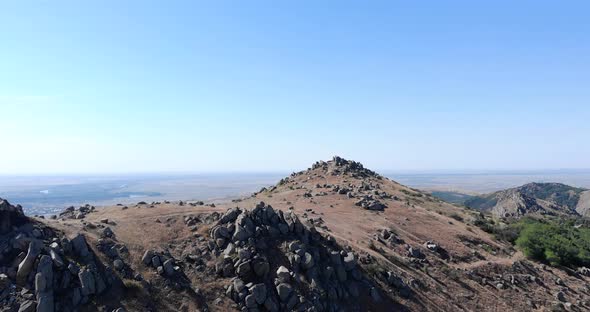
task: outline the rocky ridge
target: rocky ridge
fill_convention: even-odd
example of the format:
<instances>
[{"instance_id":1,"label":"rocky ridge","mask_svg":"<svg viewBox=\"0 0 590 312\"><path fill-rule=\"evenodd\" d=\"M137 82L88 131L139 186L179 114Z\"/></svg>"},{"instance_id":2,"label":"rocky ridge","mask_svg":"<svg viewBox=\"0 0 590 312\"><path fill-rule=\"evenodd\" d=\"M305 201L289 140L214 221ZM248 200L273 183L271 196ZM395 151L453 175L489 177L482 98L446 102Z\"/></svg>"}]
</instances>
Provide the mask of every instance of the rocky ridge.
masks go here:
<instances>
[{"instance_id":1,"label":"rocky ridge","mask_svg":"<svg viewBox=\"0 0 590 312\"><path fill-rule=\"evenodd\" d=\"M529 214L555 216L587 216L587 213L590 209L590 191L558 183L530 183L519 187L513 188L471 198L465 202L466 206L471 208L490 212L495 216L499 218L519 218Z\"/></svg>"}]
</instances>

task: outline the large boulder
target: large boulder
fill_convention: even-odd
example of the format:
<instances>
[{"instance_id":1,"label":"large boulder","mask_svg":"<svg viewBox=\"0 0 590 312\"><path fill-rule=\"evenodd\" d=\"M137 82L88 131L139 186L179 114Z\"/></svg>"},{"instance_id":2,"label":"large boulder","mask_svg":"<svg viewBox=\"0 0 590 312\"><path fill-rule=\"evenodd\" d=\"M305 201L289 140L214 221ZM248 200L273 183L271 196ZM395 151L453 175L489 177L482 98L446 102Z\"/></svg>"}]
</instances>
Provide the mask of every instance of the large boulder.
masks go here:
<instances>
[{"instance_id":1,"label":"large boulder","mask_svg":"<svg viewBox=\"0 0 590 312\"><path fill-rule=\"evenodd\" d=\"M276 288L278 294L280 299L282 302L286 302L289 298L293 290L292 286L290 284L284 283L280 283Z\"/></svg>"},{"instance_id":2,"label":"large boulder","mask_svg":"<svg viewBox=\"0 0 590 312\"><path fill-rule=\"evenodd\" d=\"M20 205L15 206L11 205L8 201L0 198L0 234L6 234L11 231L13 226L18 225L22 223L27 220Z\"/></svg>"},{"instance_id":3,"label":"large boulder","mask_svg":"<svg viewBox=\"0 0 590 312\"><path fill-rule=\"evenodd\" d=\"M37 273L35 277L35 286L37 302L37 312L54 312L53 278L53 261L50 256L44 255L40 259L38 264Z\"/></svg>"},{"instance_id":4,"label":"large boulder","mask_svg":"<svg viewBox=\"0 0 590 312\"><path fill-rule=\"evenodd\" d=\"M31 241L28 250L27 254L18 267L17 276L17 284L20 286L25 286L27 283L28 277L30 273L33 268L35 261L41 250L40 242L39 244L37 241Z\"/></svg>"},{"instance_id":5,"label":"large boulder","mask_svg":"<svg viewBox=\"0 0 590 312\"><path fill-rule=\"evenodd\" d=\"M71 240L72 245L73 249L76 253L76 254L82 258L87 258L90 254L85 237L84 235L80 234L78 234L75 238Z\"/></svg>"},{"instance_id":6,"label":"large boulder","mask_svg":"<svg viewBox=\"0 0 590 312\"><path fill-rule=\"evenodd\" d=\"M84 269L79 272L79 282L80 280L82 294L85 296L91 295L96 293L96 284L95 280L94 275L91 271L87 269Z\"/></svg>"},{"instance_id":7,"label":"large boulder","mask_svg":"<svg viewBox=\"0 0 590 312\"><path fill-rule=\"evenodd\" d=\"M266 300L267 294L267 290L265 285L261 283L262 284L257 284L253 286L250 288L250 292L254 295L255 299L255 301L259 304L263 304Z\"/></svg>"}]
</instances>

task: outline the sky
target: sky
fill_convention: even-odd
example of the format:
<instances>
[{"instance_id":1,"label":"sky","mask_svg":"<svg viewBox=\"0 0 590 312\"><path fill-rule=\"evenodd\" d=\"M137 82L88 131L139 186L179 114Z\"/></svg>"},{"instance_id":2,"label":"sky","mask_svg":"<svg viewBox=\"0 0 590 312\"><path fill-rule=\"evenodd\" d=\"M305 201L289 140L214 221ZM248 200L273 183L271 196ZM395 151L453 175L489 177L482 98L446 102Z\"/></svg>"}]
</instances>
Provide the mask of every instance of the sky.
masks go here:
<instances>
[{"instance_id":1,"label":"sky","mask_svg":"<svg viewBox=\"0 0 590 312\"><path fill-rule=\"evenodd\" d=\"M368 167L381 170L508 170L590 168L590 26L588 1L165 1L22 1L0 1L0 174L285 171L305 169L316 161L337 155L363 162Z\"/></svg>"}]
</instances>

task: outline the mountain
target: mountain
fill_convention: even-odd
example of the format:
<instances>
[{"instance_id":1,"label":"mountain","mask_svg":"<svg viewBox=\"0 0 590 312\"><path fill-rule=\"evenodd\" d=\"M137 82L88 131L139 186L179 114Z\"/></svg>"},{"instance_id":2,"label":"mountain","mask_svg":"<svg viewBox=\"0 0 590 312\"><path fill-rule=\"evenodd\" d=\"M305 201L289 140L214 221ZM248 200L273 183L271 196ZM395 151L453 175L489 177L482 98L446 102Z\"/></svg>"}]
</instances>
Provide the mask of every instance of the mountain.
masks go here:
<instances>
[{"instance_id":1,"label":"mountain","mask_svg":"<svg viewBox=\"0 0 590 312\"><path fill-rule=\"evenodd\" d=\"M528 214L553 215L589 216L590 212L590 191L586 189L574 187L558 183L530 183L522 186L475 197L464 202L465 206L476 209L490 212L497 217L505 217L518 218Z\"/></svg>"},{"instance_id":2,"label":"mountain","mask_svg":"<svg viewBox=\"0 0 590 312\"><path fill-rule=\"evenodd\" d=\"M336 157L329 161L319 161L306 170L294 173L250 196L227 202L153 202L95 208L91 206L69 207L59 215L48 219L24 217L21 213L14 214L18 206L6 210L11 222L2 226L0 246L5 246L0 260L0 311L96 311L528 311L563 308L585 310L590 306L590 294L585 286L590 282L587 270L580 273L553 268L528 260L509 243L499 240L476 225L479 213L449 204L423 192L402 185L364 167L361 163ZM30 270L25 283L18 282L18 268L26 265ZM40 254L27 252L34 240L42 242ZM51 266L53 279L46 278Z\"/></svg>"}]
</instances>

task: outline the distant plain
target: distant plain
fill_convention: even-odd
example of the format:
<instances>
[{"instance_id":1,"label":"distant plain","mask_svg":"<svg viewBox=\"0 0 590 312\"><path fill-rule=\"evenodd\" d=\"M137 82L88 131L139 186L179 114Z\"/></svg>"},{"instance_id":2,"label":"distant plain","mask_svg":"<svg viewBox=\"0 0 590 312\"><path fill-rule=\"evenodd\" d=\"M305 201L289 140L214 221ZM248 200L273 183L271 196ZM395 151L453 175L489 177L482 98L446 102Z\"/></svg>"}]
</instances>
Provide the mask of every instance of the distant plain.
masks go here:
<instances>
[{"instance_id":1,"label":"distant plain","mask_svg":"<svg viewBox=\"0 0 590 312\"><path fill-rule=\"evenodd\" d=\"M0 176L0 198L4 198L15 204L21 204L27 214L48 215L58 213L66 207L88 204L99 206L136 203L140 201L189 200L211 202L221 202L249 195L263 187L273 185L290 173L279 173L201 174L158 174L101 176L97 175L77 176ZM547 171L485 171L475 172L408 172L382 171L383 175L400 183L411 187L429 191L454 192L472 195L491 192L532 182L559 182L579 187L590 188L590 170L549 170Z\"/></svg>"}]
</instances>

